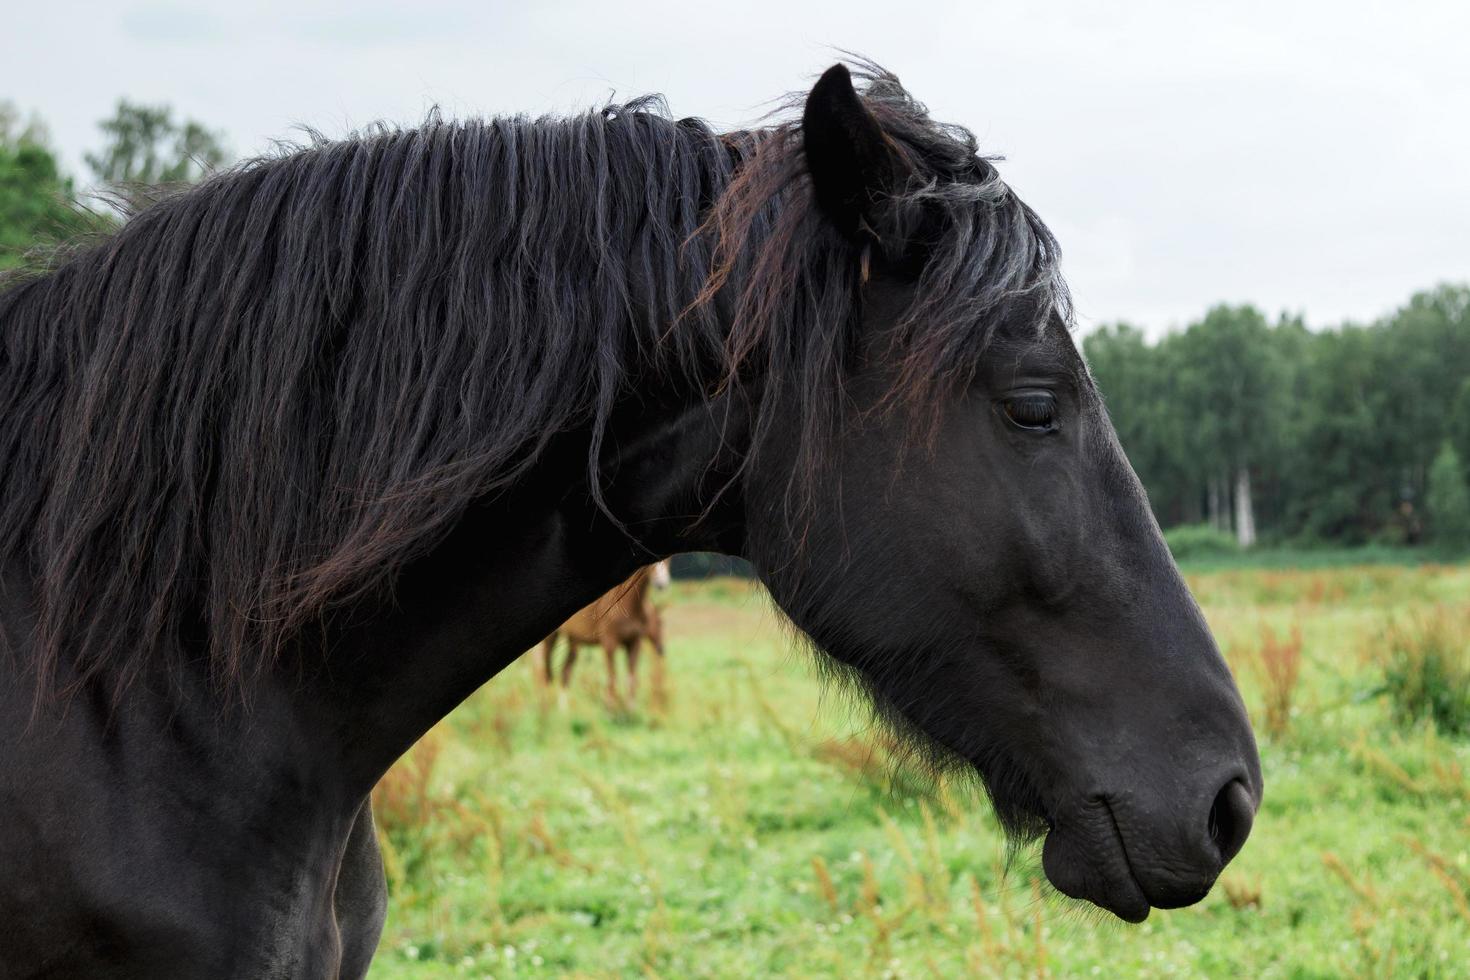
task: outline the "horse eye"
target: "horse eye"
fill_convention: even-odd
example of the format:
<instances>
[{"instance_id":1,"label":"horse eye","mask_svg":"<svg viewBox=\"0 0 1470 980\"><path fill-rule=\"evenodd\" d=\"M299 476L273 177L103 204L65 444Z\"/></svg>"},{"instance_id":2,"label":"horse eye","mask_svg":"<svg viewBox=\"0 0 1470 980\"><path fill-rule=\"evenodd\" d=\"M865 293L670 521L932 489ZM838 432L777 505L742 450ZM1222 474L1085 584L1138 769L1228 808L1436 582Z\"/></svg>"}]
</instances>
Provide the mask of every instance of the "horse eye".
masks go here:
<instances>
[{"instance_id":1,"label":"horse eye","mask_svg":"<svg viewBox=\"0 0 1470 980\"><path fill-rule=\"evenodd\" d=\"M1055 428L1056 405L1055 398L1050 392L1034 391L1015 395L1005 400L1002 405L1006 418L1013 424L1026 430L1048 431Z\"/></svg>"}]
</instances>

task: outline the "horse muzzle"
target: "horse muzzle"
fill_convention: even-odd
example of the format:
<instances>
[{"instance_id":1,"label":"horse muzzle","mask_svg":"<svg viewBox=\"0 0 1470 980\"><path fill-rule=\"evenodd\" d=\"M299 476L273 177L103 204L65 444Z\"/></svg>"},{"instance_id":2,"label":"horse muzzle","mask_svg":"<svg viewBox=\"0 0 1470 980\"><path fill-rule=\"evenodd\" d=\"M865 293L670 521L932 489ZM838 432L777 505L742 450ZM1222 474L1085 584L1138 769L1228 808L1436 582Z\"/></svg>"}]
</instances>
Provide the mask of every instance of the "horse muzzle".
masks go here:
<instances>
[{"instance_id":1,"label":"horse muzzle","mask_svg":"<svg viewBox=\"0 0 1470 980\"><path fill-rule=\"evenodd\" d=\"M1232 775L1212 790L1168 799L1136 793L1093 796L1053 819L1043 847L1043 868L1049 880L1063 894L1090 902L1130 922L1142 922L1153 908L1178 908L1203 900L1225 866L1239 852L1250 832L1260 798L1243 775Z\"/></svg>"}]
</instances>

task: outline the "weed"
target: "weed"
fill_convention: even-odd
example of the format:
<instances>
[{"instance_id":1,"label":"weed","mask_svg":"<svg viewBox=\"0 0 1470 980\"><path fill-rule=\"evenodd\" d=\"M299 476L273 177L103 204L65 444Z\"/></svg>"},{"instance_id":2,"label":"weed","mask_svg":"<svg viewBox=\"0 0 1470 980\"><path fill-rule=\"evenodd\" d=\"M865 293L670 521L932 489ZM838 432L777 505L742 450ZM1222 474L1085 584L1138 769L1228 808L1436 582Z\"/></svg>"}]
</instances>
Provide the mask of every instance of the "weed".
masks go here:
<instances>
[{"instance_id":1,"label":"weed","mask_svg":"<svg viewBox=\"0 0 1470 980\"><path fill-rule=\"evenodd\" d=\"M1433 851L1417 839L1407 836L1400 837L1407 846L1422 858L1436 877L1449 893L1459 916L1470 926L1470 899L1467 895L1464 873L1456 870L1453 864L1448 858Z\"/></svg>"},{"instance_id":2,"label":"weed","mask_svg":"<svg viewBox=\"0 0 1470 980\"><path fill-rule=\"evenodd\" d=\"M1323 864L1337 877L1368 907L1376 909L1380 904L1381 898L1366 875L1360 878L1352 873L1341 857L1330 851L1324 851L1321 857Z\"/></svg>"},{"instance_id":3,"label":"weed","mask_svg":"<svg viewBox=\"0 0 1470 980\"><path fill-rule=\"evenodd\" d=\"M817 855L812 858L812 867L818 883L819 891L828 905L830 912L835 916L839 911L839 899L837 891L826 862L821 856Z\"/></svg>"},{"instance_id":4,"label":"weed","mask_svg":"<svg viewBox=\"0 0 1470 980\"><path fill-rule=\"evenodd\" d=\"M1389 625L1381 638L1382 692L1389 697L1395 719L1402 725L1431 720L1442 733L1457 736L1470 735L1470 615L1463 609L1439 608L1416 616L1400 617Z\"/></svg>"},{"instance_id":5,"label":"weed","mask_svg":"<svg viewBox=\"0 0 1470 980\"><path fill-rule=\"evenodd\" d=\"M443 745L443 735L437 727L425 735L385 774L374 789L372 799L373 811L380 830L391 835L410 835L425 823L433 806L429 786L435 765Z\"/></svg>"},{"instance_id":6,"label":"weed","mask_svg":"<svg viewBox=\"0 0 1470 980\"><path fill-rule=\"evenodd\" d=\"M1251 880L1240 874L1226 874L1220 880L1220 884L1229 905L1235 909L1260 908L1262 904L1263 887L1260 878Z\"/></svg>"},{"instance_id":7,"label":"weed","mask_svg":"<svg viewBox=\"0 0 1470 980\"><path fill-rule=\"evenodd\" d=\"M1265 728L1269 737L1278 741L1289 733L1294 696L1300 677L1302 662L1302 639L1300 627L1294 624L1286 637L1279 637L1268 625L1261 626L1261 641L1255 662L1262 682L1265 712Z\"/></svg>"}]
</instances>

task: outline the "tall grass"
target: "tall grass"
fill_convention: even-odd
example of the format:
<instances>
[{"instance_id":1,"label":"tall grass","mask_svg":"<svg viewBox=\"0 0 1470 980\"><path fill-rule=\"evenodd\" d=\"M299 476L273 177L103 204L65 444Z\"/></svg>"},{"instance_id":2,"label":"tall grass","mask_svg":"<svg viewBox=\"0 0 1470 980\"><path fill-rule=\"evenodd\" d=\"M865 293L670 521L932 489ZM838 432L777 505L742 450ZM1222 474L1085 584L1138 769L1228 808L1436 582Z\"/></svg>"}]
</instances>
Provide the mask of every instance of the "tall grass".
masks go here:
<instances>
[{"instance_id":1,"label":"tall grass","mask_svg":"<svg viewBox=\"0 0 1470 980\"><path fill-rule=\"evenodd\" d=\"M1229 533L1208 525L1188 525L1172 528L1164 532L1165 541L1176 561L1205 560L1237 555L1241 550L1234 536Z\"/></svg>"},{"instance_id":2,"label":"tall grass","mask_svg":"<svg viewBox=\"0 0 1470 980\"><path fill-rule=\"evenodd\" d=\"M453 976L693 977L698 976L1459 976L1470 959L1470 743L1436 722L1396 731L1390 696L1353 696L1380 689L1393 656L1415 664L1465 634L1470 568L1426 565L1414 568L1220 572L1191 578L1238 675L1260 735L1267 794L1251 841L1205 903L1125 929L1043 893L1034 851L1014 854L966 779L929 779L882 729L853 728L854 717L803 673L746 583L680 584L669 611L674 688L665 712L646 703L630 716L609 717L595 669L574 688L568 710L540 711L533 674L521 664L476 695L390 773L376 795L392 895L389 925L372 975L379 980L432 980Z\"/></svg>"},{"instance_id":3,"label":"tall grass","mask_svg":"<svg viewBox=\"0 0 1470 980\"><path fill-rule=\"evenodd\" d=\"M1300 627L1294 624L1286 634L1279 636L1270 626L1262 625L1260 633L1260 643L1253 661L1260 677L1264 703L1264 727L1269 737L1275 740L1283 739L1290 730L1294 697L1301 675L1303 642Z\"/></svg>"},{"instance_id":4,"label":"tall grass","mask_svg":"<svg viewBox=\"0 0 1470 980\"><path fill-rule=\"evenodd\" d=\"M433 804L429 786L443 743L443 735L439 729L433 729L422 738L386 773L373 790L372 801L375 818L381 833L398 836L411 836L419 830L430 816Z\"/></svg>"},{"instance_id":5,"label":"tall grass","mask_svg":"<svg viewBox=\"0 0 1470 980\"><path fill-rule=\"evenodd\" d=\"M1379 655L1383 677L1381 691L1388 696L1395 720L1404 725L1429 720L1443 733L1453 736L1470 735L1470 609L1441 606L1415 615L1398 618L1389 625L1381 638Z\"/></svg>"}]
</instances>

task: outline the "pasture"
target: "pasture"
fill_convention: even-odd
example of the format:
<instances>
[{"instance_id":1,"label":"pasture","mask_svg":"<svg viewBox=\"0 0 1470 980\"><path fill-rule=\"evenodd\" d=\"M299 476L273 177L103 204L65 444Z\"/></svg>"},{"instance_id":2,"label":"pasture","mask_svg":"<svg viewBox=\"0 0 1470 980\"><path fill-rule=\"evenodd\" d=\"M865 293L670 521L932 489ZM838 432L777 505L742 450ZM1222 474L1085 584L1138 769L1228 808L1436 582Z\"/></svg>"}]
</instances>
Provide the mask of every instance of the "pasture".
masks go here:
<instances>
[{"instance_id":1,"label":"pasture","mask_svg":"<svg viewBox=\"0 0 1470 980\"><path fill-rule=\"evenodd\" d=\"M1011 855L988 809L964 784L929 782L909 772L844 692L822 684L805 655L794 651L764 596L742 581L676 582L663 603L669 650L667 703L614 714L602 703L602 658L585 659L566 712L542 698L527 660L514 664L435 728L387 777L375 797L391 895L389 918L371 976L388 980L446 977L1053 976L1470 976L1470 730L1453 731L1470 675L1470 566L1380 566L1292 570L1215 569L1187 574L1244 692L1260 741L1267 793L1251 839L1205 902L1129 927L1049 893L1033 847ZM1412 716L1419 706L1440 716L1439 726Z\"/></svg>"}]
</instances>

